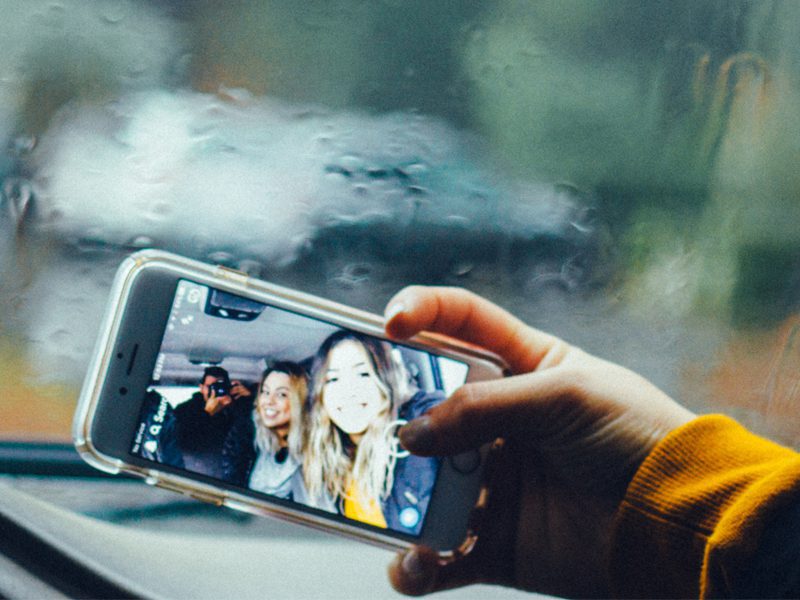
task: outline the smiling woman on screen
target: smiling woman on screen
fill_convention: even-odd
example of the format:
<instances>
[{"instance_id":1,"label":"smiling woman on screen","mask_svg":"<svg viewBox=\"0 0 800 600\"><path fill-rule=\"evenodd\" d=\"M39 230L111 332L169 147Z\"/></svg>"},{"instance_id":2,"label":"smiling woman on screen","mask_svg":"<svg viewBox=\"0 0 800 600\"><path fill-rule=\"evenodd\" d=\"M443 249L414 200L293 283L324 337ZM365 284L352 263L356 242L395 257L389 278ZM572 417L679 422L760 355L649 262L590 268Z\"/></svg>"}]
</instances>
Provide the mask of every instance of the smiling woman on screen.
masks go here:
<instances>
[{"instance_id":1,"label":"smiling woman on screen","mask_svg":"<svg viewBox=\"0 0 800 600\"><path fill-rule=\"evenodd\" d=\"M308 436L303 465L305 483L311 499L329 498L333 500L339 512L349 518L380 527L415 532L419 530L432 489L438 463L435 459L409 456L399 448L394 431L396 423L420 415L444 397L440 392L428 393L409 387L406 367L393 357L388 343L347 331L337 331L324 341L316 355L312 371Z\"/></svg>"},{"instance_id":2,"label":"smiling woman on screen","mask_svg":"<svg viewBox=\"0 0 800 600\"><path fill-rule=\"evenodd\" d=\"M253 408L251 419L243 420L230 432L223 450L223 466L225 479L233 483L283 498L292 498L297 501L306 502L306 496L300 472L302 444L302 419L303 407L307 394L307 375L301 366L292 362L283 361L275 363L265 370L262 376Z\"/></svg>"}]
</instances>

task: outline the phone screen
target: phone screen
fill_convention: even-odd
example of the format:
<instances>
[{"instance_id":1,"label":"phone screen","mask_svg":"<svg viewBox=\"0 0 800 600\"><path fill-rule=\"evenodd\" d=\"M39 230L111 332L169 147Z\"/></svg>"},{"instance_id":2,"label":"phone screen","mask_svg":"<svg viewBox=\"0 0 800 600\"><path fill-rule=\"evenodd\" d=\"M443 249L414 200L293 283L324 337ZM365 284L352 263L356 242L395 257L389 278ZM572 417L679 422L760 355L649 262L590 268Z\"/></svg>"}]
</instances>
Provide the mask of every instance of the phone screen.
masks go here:
<instances>
[{"instance_id":1,"label":"phone screen","mask_svg":"<svg viewBox=\"0 0 800 600\"><path fill-rule=\"evenodd\" d=\"M186 280L180 279L131 445L131 452L138 457L211 478L225 484L376 527L416 536L421 533L439 467L438 459L411 456L397 444L397 428L436 405L467 380L467 363L359 333L324 321Z\"/></svg>"}]
</instances>

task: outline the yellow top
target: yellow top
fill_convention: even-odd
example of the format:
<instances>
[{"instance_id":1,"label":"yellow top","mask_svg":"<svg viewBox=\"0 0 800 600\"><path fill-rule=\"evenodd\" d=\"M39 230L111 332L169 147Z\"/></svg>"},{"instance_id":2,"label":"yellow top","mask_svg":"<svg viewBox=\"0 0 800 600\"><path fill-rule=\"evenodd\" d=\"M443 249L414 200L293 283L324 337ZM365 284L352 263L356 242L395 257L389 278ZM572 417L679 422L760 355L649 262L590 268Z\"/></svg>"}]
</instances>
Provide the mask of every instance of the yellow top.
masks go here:
<instances>
[{"instance_id":1,"label":"yellow top","mask_svg":"<svg viewBox=\"0 0 800 600\"><path fill-rule=\"evenodd\" d=\"M369 500L361 494L356 486L351 483L348 488L344 504L344 515L349 518L372 525L383 528L388 528L379 503L374 499Z\"/></svg>"},{"instance_id":2,"label":"yellow top","mask_svg":"<svg viewBox=\"0 0 800 600\"><path fill-rule=\"evenodd\" d=\"M611 592L616 597L710 598L715 597L797 596L799 564L794 559L797 540L800 488L800 454L751 433L728 417L712 415L698 418L671 433L657 445L638 470L630 484L616 517L609 565Z\"/></svg>"}]
</instances>

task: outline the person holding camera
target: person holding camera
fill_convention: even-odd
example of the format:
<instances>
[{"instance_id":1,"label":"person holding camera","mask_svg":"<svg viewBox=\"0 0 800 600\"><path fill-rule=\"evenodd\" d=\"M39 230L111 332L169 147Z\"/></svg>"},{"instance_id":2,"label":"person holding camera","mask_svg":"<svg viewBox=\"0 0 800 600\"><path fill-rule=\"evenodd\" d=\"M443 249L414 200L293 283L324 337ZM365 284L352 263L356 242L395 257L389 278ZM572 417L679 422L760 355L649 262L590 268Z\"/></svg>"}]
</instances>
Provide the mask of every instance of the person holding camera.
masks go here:
<instances>
[{"instance_id":1,"label":"person holding camera","mask_svg":"<svg viewBox=\"0 0 800 600\"><path fill-rule=\"evenodd\" d=\"M250 403L246 401L252 394L246 386L238 381L231 381L228 372L222 367L212 366L205 369L199 384L199 390L192 395L190 399L175 408L176 433L179 447L183 455L184 466L187 470L217 478L223 478L222 450L224 442L231 429L239 420L248 418Z\"/></svg>"}]
</instances>

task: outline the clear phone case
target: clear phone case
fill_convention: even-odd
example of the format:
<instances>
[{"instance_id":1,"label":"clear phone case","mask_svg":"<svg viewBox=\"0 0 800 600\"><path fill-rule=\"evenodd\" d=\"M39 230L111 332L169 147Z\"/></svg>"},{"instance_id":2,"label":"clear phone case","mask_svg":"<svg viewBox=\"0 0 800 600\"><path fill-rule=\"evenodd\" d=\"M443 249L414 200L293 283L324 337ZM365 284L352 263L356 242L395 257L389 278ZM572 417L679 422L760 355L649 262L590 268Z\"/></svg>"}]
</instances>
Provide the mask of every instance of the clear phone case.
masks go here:
<instances>
[{"instance_id":1,"label":"clear phone case","mask_svg":"<svg viewBox=\"0 0 800 600\"><path fill-rule=\"evenodd\" d=\"M122 263L115 277L92 360L81 391L73 423L73 438L76 449L85 461L98 469L112 474L125 473L143 478L147 483L175 491L203 501L261 515L265 515L338 533L386 548L397 549L409 547L412 543L398 538L268 502L232 490L220 488L179 475L160 470L155 462L152 469L131 464L120 458L103 454L92 442L92 426L106 375L132 286L138 274L149 268L167 269L178 278L184 278L269 304L276 305L384 339L382 317L252 278L245 274L223 266L210 265L161 251L145 250L132 255ZM410 340L410 344L470 361L471 369L477 369L477 379L495 377L504 372L505 366L498 357L438 336L422 334ZM469 532L462 550L474 543L474 532ZM487 490L483 489L476 501L485 502Z\"/></svg>"}]
</instances>

